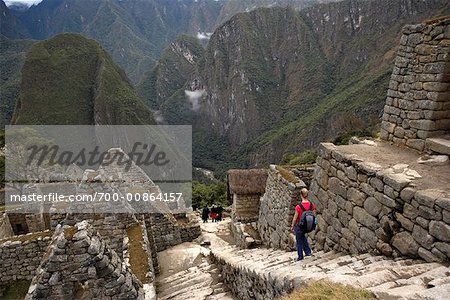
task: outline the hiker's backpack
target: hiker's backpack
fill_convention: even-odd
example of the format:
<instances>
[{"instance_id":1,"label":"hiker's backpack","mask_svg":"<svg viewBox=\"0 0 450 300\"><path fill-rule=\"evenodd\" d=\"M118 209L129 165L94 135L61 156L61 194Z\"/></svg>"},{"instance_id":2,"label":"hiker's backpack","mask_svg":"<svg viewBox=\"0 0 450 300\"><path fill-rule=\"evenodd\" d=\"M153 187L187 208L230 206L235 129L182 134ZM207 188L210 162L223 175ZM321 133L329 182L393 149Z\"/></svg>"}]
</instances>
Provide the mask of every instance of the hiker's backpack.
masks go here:
<instances>
[{"instance_id":1,"label":"hiker's backpack","mask_svg":"<svg viewBox=\"0 0 450 300\"><path fill-rule=\"evenodd\" d=\"M299 205L302 209L302 213L299 224L300 228L303 233L308 233L314 230L315 230L316 224L316 218L312 210L311 211L312 205L312 203L310 203L309 210L306 210L302 204L300 203Z\"/></svg>"}]
</instances>

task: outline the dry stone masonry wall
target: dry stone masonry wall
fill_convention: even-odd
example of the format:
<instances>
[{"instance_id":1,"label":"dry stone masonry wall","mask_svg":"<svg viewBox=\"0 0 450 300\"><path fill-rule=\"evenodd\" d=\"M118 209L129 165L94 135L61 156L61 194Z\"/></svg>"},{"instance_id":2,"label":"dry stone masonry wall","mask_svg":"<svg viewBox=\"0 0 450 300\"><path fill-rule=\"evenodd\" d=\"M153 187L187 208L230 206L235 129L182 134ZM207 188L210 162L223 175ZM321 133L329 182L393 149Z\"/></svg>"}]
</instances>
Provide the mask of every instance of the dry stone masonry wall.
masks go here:
<instances>
[{"instance_id":1,"label":"dry stone masonry wall","mask_svg":"<svg viewBox=\"0 0 450 300\"><path fill-rule=\"evenodd\" d=\"M284 178L282 174L278 171L276 166L271 165L269 169L265 193L261 199L258 222L258 230L263 243L273 248L284 249L292 249L294 244L294 238L290 230L291 225L295 210L295 206L301 201L300 190L305 187L304 182L300 180L294 183Z\"/></svg>"},{"instance_id":2,"label":"dry stone masonry wall","mask_svg":"<svg viewBox=\"0 0 450 300\"><path fill-rule=\"evenodd\" d=\"M258 218L260 199L261 195L257 194L239 194L233 193L233 201L232 214L233 220L237 222L250 223L256 221Z\"/></svg>"},{"instance_id":3,"label":"dry stone masonry wall","mask_svg":"<svg viewBox=\"0 0 450 300\"><path fill-rule=\"evenodd\" d=\"M317 234L315 238L317 249L347 251L354 253L364 253L368 252L381 253L387 256L395 256L420 257L427 261L450 261L450 193L438 190L416 190L411 183L413 178L402 173L397 173L391 169L383 169L378 165L363 161L354 155L344 153L332 144L321 144L314 178L311 189L320 214Z\"/></svg>"},{"instance_id":4,"label":"dry stone masonry wall","mask_svg":"<svg viewBox=\"0 0 450 300\"><path fill-rule=\"evenodd\" d=\"M0 255L2 263L0 265L0 291L1 291L10 284L17 280L30 280L34 277L35 273L48 246L50 244L51 238L47 233L44 232L40 234L29 234L15 237L13 240L0 242Z\"/></svg>"},{"instance_id":5,"label":"dry stone masonry wall","mask_svg":"<svg viewBox=\"0 0 450 300\"><path fill-rule=\"evenodd\" d=\"M82 299L92 299L96 298L109 299L144 299L142 284L131 271L115 251L110 248L86 220L73 226L61 226L56 229L52 242L30 286L26 299L72 299L76 297Z\"/></svg>"},{"instance_id":6,"label":"dry stone masonry wall","mask_svg":"<svg viewBox=\"0 0 450 300\"><path fill-rule=\"evenodd\" d=\"M423 152L425 148L425 142L427 138L444 134L450 130L450 18L433 24L406 25L403 29L399 47L390 83L384 110L381 133L383 139L408 146Z\"/></svg>"}]
</instances>

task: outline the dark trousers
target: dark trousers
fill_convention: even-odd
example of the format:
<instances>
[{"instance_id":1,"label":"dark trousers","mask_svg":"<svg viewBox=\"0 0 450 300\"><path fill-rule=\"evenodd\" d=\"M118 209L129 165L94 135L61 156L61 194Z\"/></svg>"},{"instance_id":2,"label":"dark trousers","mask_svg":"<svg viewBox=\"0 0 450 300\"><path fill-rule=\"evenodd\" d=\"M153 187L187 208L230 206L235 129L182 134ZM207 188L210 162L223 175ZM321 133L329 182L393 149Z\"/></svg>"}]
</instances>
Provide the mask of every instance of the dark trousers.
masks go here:
<instances>
[{"instance_id":1,"label":"dark trousers","mask_svg":"<svg viewBox=\"0 0 450 300\"><path fill-rule=\"evenodd\" d=\"M304 251L306 256L312 255L311 254L311 250L305 233L302 232L299 225L296 225L295 228L296 244L298 255L298 259L300 260L304 258L303 251Z\"/></svg>"}]
</instances>

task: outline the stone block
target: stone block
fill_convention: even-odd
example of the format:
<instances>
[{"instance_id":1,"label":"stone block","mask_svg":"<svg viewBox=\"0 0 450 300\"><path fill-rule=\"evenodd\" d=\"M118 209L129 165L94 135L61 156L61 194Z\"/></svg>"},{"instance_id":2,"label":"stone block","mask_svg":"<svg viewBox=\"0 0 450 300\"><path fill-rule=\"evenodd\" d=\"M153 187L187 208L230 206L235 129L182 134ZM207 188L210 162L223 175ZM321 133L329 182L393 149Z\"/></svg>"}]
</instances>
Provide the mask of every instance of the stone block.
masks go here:
<instances>
[{"instance_id":1,"label":"stone block","mask_svg":"<svg viewBox=\"0 0 450 300\"><path fill-rule=\"evenodd\" d=\"M429 251L424 248L420 247L418 250L418 255L423 259L428 262L442 262L442 259L441 259L435 255L433 253Z\"/></svg>"},{"instance_id":2,"label":"stone block","mask_svg":"<svg viewBox=\"0 0 450 300\"><path fill-rule=\"evenodd\" d=\"M397 205L396 201L393 199L382 193L376 192L374 195L374 196L378 202L379 202L385 206L391 208L395 208Z\"/></svg>"},{"instance_id":3,"label":"stone block","mask_svg":"<svg viewBox=\"0 0 450 300\"><path fill-rule=\"evenodd\" d=\"M409 233L405 231L404 231L395 235L392 240L392 246L396 248L402 254L406 256L417 256L419 247L419 245Z\"/></svg>"},{"instance_id":4,"label":"stone block","mask_svg":"<svg viewBox=\"0 0 450 300\"><path fill-rule=\"evenodd\" d=\"M440 220L442 219L442 215L441 212L437 211L436 211L432 208L427 207L423 206L419 206L419 216L420 216L428 220Z\"/></svg>"},{"instance_id":5,"label":"stone block","mask_svg":"<svg viewBox=\"0 0 450 300\"><path fill-rule=\"evenodd\" d=\"M384 121L383 121L381 125L381 128L385 130L389 133L394 133L394 132L396 125L392 123Z\"/></svg>"},{"instance_id":6,"label":"stone block","mask_svg":"<svg viewBox=\"0 0 450 300\"><path fill-rule=\"evenodd\" d=\"M404 216L412 220L416 218L418 215L418 209L411 205L407 203L404 204L403 212Z\"/></svg>"},{"instance_id":7,"label":"stone block","mask_svg":"<svg viewBox=\"0 0 450 300\"><path fill-rule=\"evenodd\" d=\"M445 73L445 62L434 62L436 63L431 63L425 64L424 69L424 73L435 74Z\"/></svg>"},{"instance_id":8,"label":"stone block","mask_svg":"<svg viewBox=\"0 0 450 300\"><path fill-rule=\"evenodd\" d=\"M365 200L364 205L364 209L371 215L375 217L379 214L382 208L382 204L379 202L373 197L369 197Z\"/></svg>"},{"instance_id":9,"label":"stone block","mask_svg":"<svg viewBox=\"0 0 450 300\"><path fill-rule=\"evenodd\" d=\"M423 227L421 228L428 229L429 224L430 222L429 220L424 218L420 216L418 216L415 220L417 224L418 224Z\"/></svg>"},{"instance_id":10,"label":"stone block","mask_svg":"<svg viewBox=\"0 0 450 300\"><path fill-rule=\"evenodd\" d=\"M401 214L396 212L395 215L396 220L402 225L402 227L409 231L412 231L414 227L414 223L412 221Z\"/></svg>"},{"instance_id":11,"label":"stone block","mask_svg":"<svg viewBox=\"0 0 450 300\"><path fill-rule=\"evenodd\" d=\"M414 196L416 192L417 191L413 188L411 187L407 187L403 189L402 190L400 193L400 197L403 201L408 202L412 201L411 200Z\"/></svg>"},{"instance_id":12,"label":"stone block","mask_svg":"<svg viewBox=\"0 0 450 300\"><path fill-rule=\"evenodd\" d=\"M439 190L429 189L427 190L421 190L416 192L414 197L417 202L421 205L423 205L428 207L433 208L437 199L443 196L443 192Z\"/></svg>"},{"instance_id":13,"label":"stone block","mask_svg":"<svg viewBox=\"0 0 450 300\"><path fill-rule=\"evenodd\" d=\"M376 246L378 239L374 232L371 230L363 226L360 230L360 237L368 243L371 247L376 248Z\"/></svg>"},{"instance_id":14,"label":"stone block","mask_svg":"<svg viewBox=\"0 0 450 300\"><path fill-rule=\"evenodd\" d=\"M378 227L378 220L367 212L362 208L355 206L353 212L353 216L356 221L361 224L369 228L369 229L376 230Z\"/></svg>"},{"instance_id":15,"label":"stone block","mask_svg":"<svg viewBox=\"0 0 450 300\"><path fill-rule=\"evenodd\" d=\"M450 86L450 84L449 83L437 82L426 82L424 83L423 84L423 89L427 91L434 92L444 92L448 90Z\"/></svg>"},{"instance_id":16,"label":"stone block","mask_svg":"<svg viewBox=\"0 0 450 300\"><path fill-rule=\"evenodd\" d=\"M415 149L419 151L423 151L425 147L425 141L420 139L408 139L406 142L406 146L410 147L411 148Z\"/></svg>"},{"instance_id":17,"label":"stone block","mask_svg":"<svg viewBox=\"0 0 450 300\"><path fill-rule=\"evenodd\" d=\"M386 174L383 178L384 183L390 186L395 190L399 192L404 188L411 183L411 180L404 174Z\"/></svg>"},{"instance_id":18,"label":"stone block","mask_svg":"<svg viewBox=\"0 0 450 300\"><path fill-rule=\"evenodd\" d=\"M342 181L335 177L332 177L328 179L329 191L333 193L341 196L345 198L347 197L347 190L345 185Z\"/></svg>"},{"instance_id":19,"label":"stone block","mask_svg":"<svg viewBox=\"0 0 450 300\"><path fill-rule=\"evenodd\" d=\"M444 197L438 197L435 202L437 206L438 206L449 211L450 211L450 198Z\"/></svg>"},{"instance_id":20,"label":"stone block","mask_svg":"<svg viewBox=\"0 0 450 300\"><path fill-rule=\"evenodd\" d=\"M351 219L349 222L348 228L356 235L359 235L359 227L358 223L355 219Z\"/></svg>"},{"instance_id":21,"label":"stone block","mask_svg":"<svg viewBox=\"0 0 450 300\"><path fill-rule=\"evenodd\" d=\"M347 195L347 199L355 204L359 206L363 206L364 202L366 198L366 195L362 192L354 188L350 188L348 191Z\"/></svg>"},{"instance_id":22,"label":"stone block","mask_svg":"<svg viewBox=\"0 0 450 300\"><path fill-rule=\"evenodd\" d=\"M410 120L410 122L409 123L412 128L415 128L419 130L428 130L428 131L437 129L436 128L436 124L435 121L431 120L427 120L423 119L425 120Z\"/></svg>"},{"instance_id":23,"label":"stone block","mask_svg":"<svg viewBox=\"0 0 450 300\"><path fill-rule=\"evenodd\" d=\"M384 190L384 186L383 181L378 178L374 177L373 177L369 179L369 181L370 185L375 188L378 192L383 192Z\"/></svg>"},{"instance_id":24,"label":"stone block","mask_svg":"<svg viewBox=\"0 0 450 300\"><path fill-rule=\"evenodd\" d=\"M445 222L437 221L431 221L429 225L430 234L440 241L449 242L450 242L450 225L443 223Z\"/></svg>"},{"instance_id":25,"label":"stone block","mask_svg":"<svg viewBox=\"0 0 450 300\"><path fill-rule=\"evenodd\" d=\"M423 247L429 250L432 248L432 245L434 241L434 237L429 234L427 230L423 229L422 227L418 225L414 225L414 227L412 233L413 238Z\"/></svg>"}]
</instances>

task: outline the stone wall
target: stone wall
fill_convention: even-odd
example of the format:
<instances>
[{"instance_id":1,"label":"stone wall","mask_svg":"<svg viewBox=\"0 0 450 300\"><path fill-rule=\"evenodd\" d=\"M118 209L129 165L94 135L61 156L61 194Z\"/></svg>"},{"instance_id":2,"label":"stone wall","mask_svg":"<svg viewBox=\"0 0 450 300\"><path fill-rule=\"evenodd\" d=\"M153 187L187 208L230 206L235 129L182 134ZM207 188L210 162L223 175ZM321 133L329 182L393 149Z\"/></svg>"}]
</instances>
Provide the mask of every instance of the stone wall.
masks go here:
<instances>
[{"instance_id":1,"label":"stone wall","mask_svg":"<svg viewBox=\"0 0 450 300\"><path fill-rule=\"evenodd\" d=\"M235 245L242 249L254 248L262 243L258 230L258 223L256 222L249 223L231 222L230 225Z\"/></svg>"},{"instance_id":2,"label":"stone wall","mask_svg":"<svg viewBox=\"0 0 450 300\"><path fill-rule=\"evenodd\" d=\"M306 186L303 181L297 178L292 182L284 177L275 165L271 165L269 169L265 193L261 199L258 222L258 228L259 234L263 243L273 248L289 249L293 249L294 243L294 238L290 230L292 221L295 211L295 206L301 201L300 190ZM290 173L291 177L294 174Z\"/></svg>"},{"instance_id":3,"label":"stone wall","mask_svg":"<svg viewBox=\"0 0 450 300\"><path fill-rule=\"evenodd\" d=\"M6 213L2 213L0 216L0 239L11 237L14 233L11 226L8 216Z\"/></svg>"},{"instance_id":4,"label":"stone wall","mask_svg":"<svg viewBox=\"0 0 450 300\"><path fill-rule=\"evenodd\" d=\"M256 221L258 218L261 194L239 194L233 193L232 217L233 221L238 222L250 223Z\"/></svg>"},{"instance_id":5,"label":"stone wall","mask_svg":"<svg viewBox=\"0 0 450 300\"><path fill-rule=\"evenodd\" d=\"M37 233L17 236L7 241L0 241L0 255L1 259L0 266L0 292L10 284L17 280L30 280L34 277L36 269L37 269L51 240L49 232L45 232L41 233Z\"/></svg>"},{"instance_id":6,"label":"stone wall","mask_svg":"<svg viewBox=\"0 0 450 300\"><path fill-rule=\"evenodd\" d=\"M200 236L202 231L200 225L198 224L194 224L196 225L185 225L180 227L180 234L181 242L191 242Z\"/></svg>"},{"instance_id":7,"label":"stone wall","mask_svg":"<svg viewBox=\"0 0 450 300\"><path fill-rule=\"evenodd\" d=\"M61 226L56 229L50 245L33 279L27 295L25 299L45 299L50 297L56 299L103 299L107 298L116 299L144 299L144 291L141 283L119 256L102 238L86 220L71 226Z\"/></svg>"},{"instance_id":8,"label":"stone wall","mask_svg":"<svg viewBox=\"0 0 450 300\"><path fill-rule=\"evenodd\" d=\"M320 145L317 166L311 186L312 197L317 205L319 223L315 238L315 249L346 251L353 253L373 252L395 257L399 256L420 257L427 261L450 261L450 193L437 190L416 190L411 178L404 173L399 173L389 169L383 169L378 165L362 161L358 157L340 152L339 147L325 143Z\"/></svg>"},{"instance_id":9,"label":"stone wall","mask_svg":"<svg viewBox=\"0 0 450 300\"><path fill-rule=\"evenodd\" d=\"M450 132L450 19L432 24L407 25L403 29L399 47L387 95L382 121L381 138L411 147L420 151L424 151L426 138Z\"/></svg>"},{"instance_id":10,"label":"stone wall","mask_svg":"<svg viewBox=\"0 0 450 300\"><path fill-rule=\"evenodd\" d=\"M175 218L171 214L155 213L150 214L146 214L145 219L147 226L148 235L153 237L155 247L158 252L162 251L168 248L182 243L181 235L180 234L180 230Z\"/></svg>"}]
</instances>

